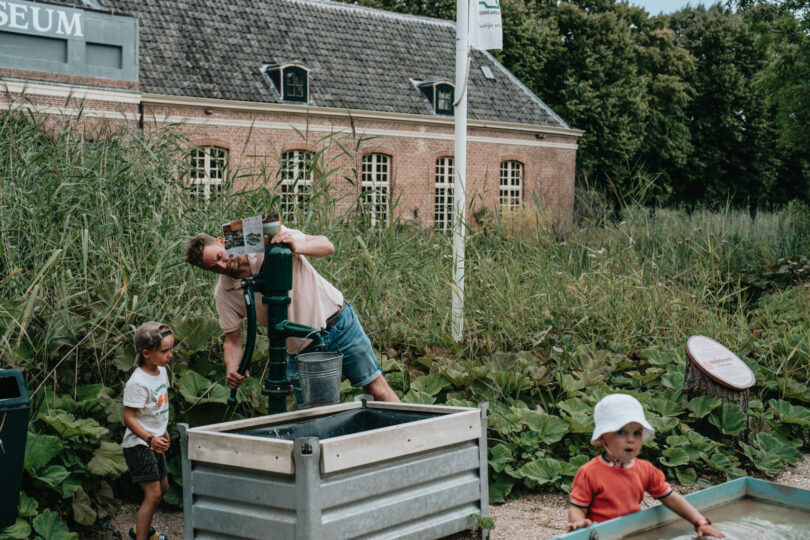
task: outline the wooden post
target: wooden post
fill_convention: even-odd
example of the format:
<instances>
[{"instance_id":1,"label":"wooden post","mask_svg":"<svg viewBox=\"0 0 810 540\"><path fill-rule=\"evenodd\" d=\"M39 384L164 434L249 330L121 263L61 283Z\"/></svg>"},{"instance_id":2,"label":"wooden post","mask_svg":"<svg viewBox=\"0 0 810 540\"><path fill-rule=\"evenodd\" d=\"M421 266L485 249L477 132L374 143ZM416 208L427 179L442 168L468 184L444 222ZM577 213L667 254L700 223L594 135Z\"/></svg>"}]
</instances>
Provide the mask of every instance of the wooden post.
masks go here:
<instances>
[{"instance_id":1,"label":"wooden post","mask_svg":"<svg viewBox=\"0 0 810 540\"><path fill-rule=\"evenodd\" d=\"M747 414L748 408L749 388L755 383L755 376L748 366L726 347L705 336L693 336L688 339L686 346L687 360L684 375L684 391L690 399L702 396L714 397L738 406ZM735 441L746 440L748 427L735 437Z\"/></svg>"}]
</instances>

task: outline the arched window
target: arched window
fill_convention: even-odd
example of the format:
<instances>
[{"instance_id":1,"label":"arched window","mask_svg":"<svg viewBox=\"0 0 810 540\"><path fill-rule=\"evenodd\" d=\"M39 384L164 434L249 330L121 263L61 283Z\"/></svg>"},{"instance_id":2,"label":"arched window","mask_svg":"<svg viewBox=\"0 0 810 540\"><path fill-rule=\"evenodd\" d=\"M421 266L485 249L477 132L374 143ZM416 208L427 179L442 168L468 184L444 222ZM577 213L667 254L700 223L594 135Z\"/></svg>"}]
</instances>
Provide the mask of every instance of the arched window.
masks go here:
<instances>
[{"instance_id":1,"label":"arched window","mask_svg":"<svg viewBox=\"0 0 810 540\"><path fill-rule=\"evenodd\" d=\"M281 198L282 219L294 218L297 209L299 212L310 198L314 174L312 170L313 153L305 150L292 150L282 154L279 185Z\"/></svg>"},{"instance_id":2,"label":"arched window","mask_svg":"<svg viewBox=\"0 0 810 540\"><path fill-rule=\"evenodd\" d=\"M501 163L500 170L499 208L502 212L521 208L522 204L523 188L523 163L516 161L505 161Z\"/></svg>"},{"instance_id":3,"label":"arched window","mask_svg":"<svg viewBox=\"0 0 810 540\"><path fill-rule=\"evenodd\" d=\"M391 156L379 153L372 153L363 157L362 164L361 186L364 211L370 214L372 225L388 224L391 163Z\"/></svg>"},{"instance_id":4,"label":"arched window","mask_svg":"<svg viewBox=\"0 0 810 540\"><path fill-rule=\"evenodd\" d=\"M224 182L227 177L227 165L228 153L227 149L211 146L206 146L193 149L190 156L190 169L189 173L190 179L189 183L192 196L207 200L220 194Z\"/></svg>"},{"instance_id":5,"label":"arched window","mask_svg":"<svg viewBox=\"0 0 810 540\"><path fill-rule=\"evenodd\" d=\"M437 230L446 231L451 230L453 223L453 208L454 200L453 196L454 180L454 157L442 157L436 160L435 173L434 210L434 226Z\"/></svg>"}]
</instances>

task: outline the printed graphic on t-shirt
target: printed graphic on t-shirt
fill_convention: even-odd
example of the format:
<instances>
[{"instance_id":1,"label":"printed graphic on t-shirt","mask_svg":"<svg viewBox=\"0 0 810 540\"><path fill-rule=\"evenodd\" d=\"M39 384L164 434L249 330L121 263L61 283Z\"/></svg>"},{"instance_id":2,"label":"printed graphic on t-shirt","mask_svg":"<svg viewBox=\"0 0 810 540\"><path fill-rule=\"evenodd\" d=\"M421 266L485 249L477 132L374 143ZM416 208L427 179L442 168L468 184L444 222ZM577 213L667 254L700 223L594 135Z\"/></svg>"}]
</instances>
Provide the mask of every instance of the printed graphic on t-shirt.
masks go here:
<instances>
[{"instance_id":1,"label":"printed graphic on t-shirt","mask_svg":"<svg viewBox=\"0 0 810 540\"><path fill-rule=\"evenodd\" d=\"M153 399L156 403L157 410L155 410L153 414L157 416L168 413L169 409L168 405L169 401L168 390L166 384L161 384L153 390Z\"/></svg>"}]
</instances>

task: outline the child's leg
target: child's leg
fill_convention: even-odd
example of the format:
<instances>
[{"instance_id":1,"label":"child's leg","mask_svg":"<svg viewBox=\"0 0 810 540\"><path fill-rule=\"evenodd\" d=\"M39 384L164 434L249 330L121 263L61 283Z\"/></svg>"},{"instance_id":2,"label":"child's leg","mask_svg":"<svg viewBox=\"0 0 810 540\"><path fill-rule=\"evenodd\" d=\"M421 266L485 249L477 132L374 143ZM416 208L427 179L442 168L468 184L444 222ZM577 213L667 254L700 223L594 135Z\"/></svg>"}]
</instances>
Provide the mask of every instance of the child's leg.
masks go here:
<instances>
[{"instance_id":1,"label":"child's leg","mask_svg":"<svg viewBox=\"0 0 810 540\"><path fill-rule=\"evenodd\" d=\"M169 487L168 478L165 474L160 480L160 485L161 495L165 495L168 491Z\"/></svg>"},{"instance_id":2,"label":"child's leg","mask_svg":"<svg viewBox=\"0 0 810 540\"><path fill-rule=\"evenodd\" d=\"M134 481L140 484L144 493L144 500L136 515L136 522L135 533L129 532L137 540L144 540L148 538L154 513L158 506L163 496L168 490L167 466L165 456L154 452L143 445L123 449L124 456Z\"/></svg>"},{"instance_id":3,"label":"child's leg","mask_svg":"<svg viewBox=\"0 0 810 540\"><path fill-rule=\"evenodd\" d=\"M144 499L136 515L136 540L147 540L149 532L151 528L151 523L154 513L158 506L164 493L163 488L163 483L168 487L167 477L164 476L160 481L146 482L140 482L144 492Z\"/></svg>"}]
</instances>

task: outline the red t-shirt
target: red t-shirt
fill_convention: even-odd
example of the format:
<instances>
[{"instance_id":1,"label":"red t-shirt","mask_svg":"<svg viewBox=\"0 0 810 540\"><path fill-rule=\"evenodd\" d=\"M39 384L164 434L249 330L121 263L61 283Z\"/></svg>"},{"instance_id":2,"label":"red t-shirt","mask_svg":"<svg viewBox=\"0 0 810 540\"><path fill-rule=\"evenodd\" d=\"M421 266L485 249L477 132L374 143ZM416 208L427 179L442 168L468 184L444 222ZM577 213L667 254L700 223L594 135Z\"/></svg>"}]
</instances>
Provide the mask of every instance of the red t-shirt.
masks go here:
<instances>
[{"instance_id":1,"label":"red t-shirt","mask_svg":"<svg viewBox=\"0 0 810 540\"><path fill-rule=\"evenodd\" d=\"M596 522L601 522L638 511L645 491L658 500L673 492L662 471L646 460L635 458L629 467L621 467L613 466L600 455L594 458L579 469L573 481L571 496L571 503L588 511L586 517Z\"/></svg>"}]
</instances>

